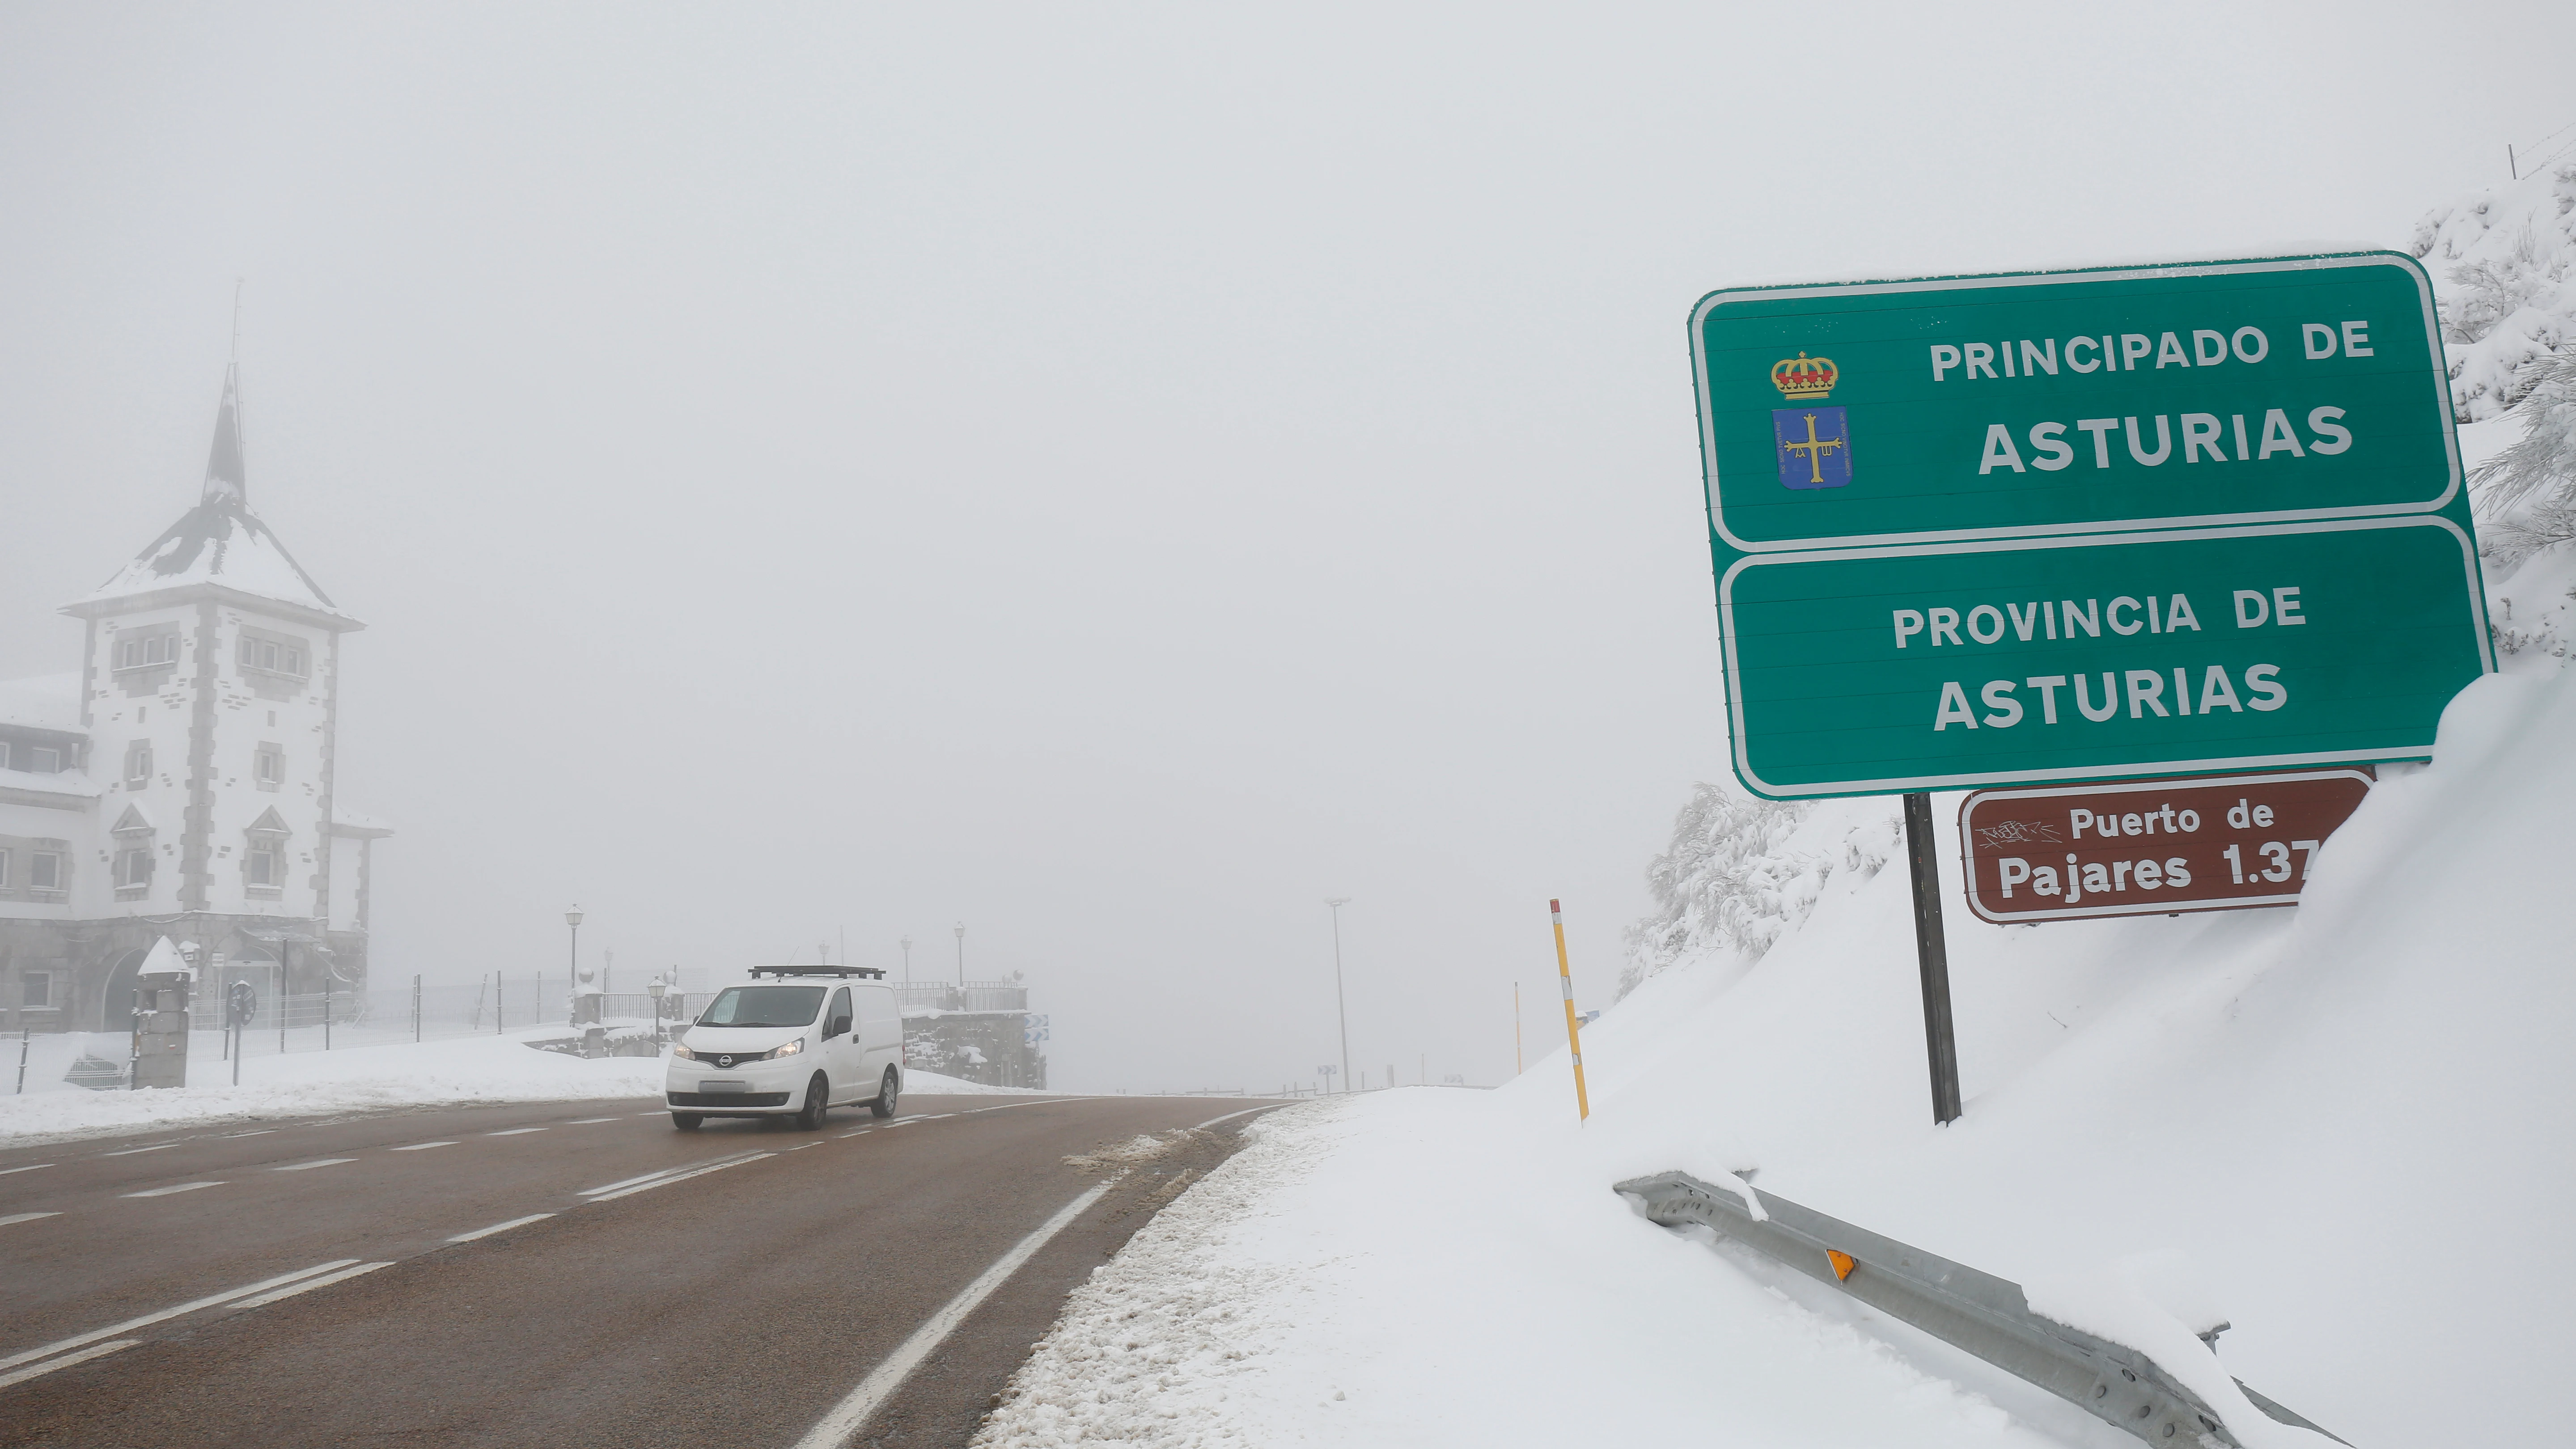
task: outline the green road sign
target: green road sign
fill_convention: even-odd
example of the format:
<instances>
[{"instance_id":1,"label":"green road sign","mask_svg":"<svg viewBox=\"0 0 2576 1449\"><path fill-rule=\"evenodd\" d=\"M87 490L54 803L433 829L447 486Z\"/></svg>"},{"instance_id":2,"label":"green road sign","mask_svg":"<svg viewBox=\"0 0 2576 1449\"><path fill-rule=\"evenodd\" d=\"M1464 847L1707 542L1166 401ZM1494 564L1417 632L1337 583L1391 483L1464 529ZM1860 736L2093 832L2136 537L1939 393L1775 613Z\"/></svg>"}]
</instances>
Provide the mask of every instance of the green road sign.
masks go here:
<instances>
[{"instance_id":1,"label":"green road sign","mask_svg":"<svg viewBox=\"0 0 2576 1449\"><path fill-rule=\"evenodd\" d=\"M2463 491L2432 291L2412 257L2377 252L2200 264L1720 291L1701 300L1690 322L1710 516L1723 570L1729 553L2167 527L2303 521L2441 510Z\"/></svg>"},{"instance_id":2,"label":"green road sign","mask_svg":"<svg viewBox=\"0 0 2576 1449\"><path fill-rule=\"evenodd\" d=\"M1737 555L1722 569L1719 600L1736 771L1748 788L1771 798L1876 793L2426 757L2445 704L2492 664L2473 544L2461 518L2418 516L2247 527Z\"/></svg>"}]
</instances>

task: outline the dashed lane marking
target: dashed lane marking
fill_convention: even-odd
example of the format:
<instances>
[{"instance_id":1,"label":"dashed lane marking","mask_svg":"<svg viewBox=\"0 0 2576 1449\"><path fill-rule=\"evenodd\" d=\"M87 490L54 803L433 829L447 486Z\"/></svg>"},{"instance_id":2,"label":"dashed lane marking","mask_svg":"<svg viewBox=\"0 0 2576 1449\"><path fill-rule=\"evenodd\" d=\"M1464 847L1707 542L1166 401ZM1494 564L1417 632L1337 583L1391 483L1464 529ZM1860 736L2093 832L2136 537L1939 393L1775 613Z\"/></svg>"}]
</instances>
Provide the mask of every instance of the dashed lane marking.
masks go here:
<instances>
[{"instance_id":1,"label":"dashed lane marking","mask_svg":"<svg viewBox=\"0 0 2576 1449\"><path fill-rule=\"evenodd\" d=\"M406 1152L424 1150L458 1144L453 1140L439 1140L398 1146L388 1150Z\"/></svg>"},{"instance_id":2,"label":"dashed lane marking","mask_svg":"<svg viewBox=\"0 0 2576 1449\"><path fill-rule=\"evenodd\" d=\"M281 1129L257 1129L253 1130L222 1135L226 1140L273 1133Z\"/></svg>"},{"instance_id":3,"label":"dashed lane marking","mask_svg":"<svg viewBox=\"0 0 2576 1449\"><path fill-rule=\"evenodd\" d=\"M357 1260L334 1260L201 1298L0 1359L0 1372L173 1318L268 1291L316 1275L347 1267Z\"/></svg>"},{"instance_id":4,"label":"dashed lane marking","mask_svg":"<svg viewBox=\"0 0 2576 1449\"><path fill-rule=\"evenodd\" d=\"M38 1170L51 1167L56 1164L32 1164L23 1166L0 1169L0 1175L7 1175L20 1172Z\"/></svg>"},{"instance_id":5,"label":"dashed lane marking","mask_svg":"<svg viewBox=\"0 0 2576 1449\"><path fill-rule=\"evenodd\" d=\"M470 1242L556 1216L553 1212L533 1214L509 1220L469 1232L449 1237L446 1242L456 1244Z\"/></svg>"},{"instance_id":6,"label":"dashed lane marking","mask_svg":"<svg viewBox=\"0 0 2576 1449\"><path fill-rule=\"evenodd\" d=\"M138 1339L126 1339L98 1345L53 1360L0 1375L0 1389L64 1368L135 1346L142 1341Z\"/></svg>"},{"instance_id":7,"label":"dashed lane marking","mask_svg":"<svg viewBox=\"0 0 2576 1449\"><path fill-rule=\"evenodd\" d=\"M819 1146L824 1144L818 1141L813 1141L804 1143L792 1148L784 1149L788 1152L791 1152Z\"/></svg>"},{"instance_id":8,"label":"dashed lane marking","mask_svg":"<svg viewBox=\"0 0 2576 1449\"><path fill-rule=\"evenodd\" d=\"M240 1302L234 1306L246 1310L266 1306L286 1298L353 1278L392 1265L389 1260L361 1264L290 1285Z\"/></svg>"},{"instance_id":9,"label":"dashed lane marking","mask_svg":"<svg viewBox=\"0 0 2576 1449\"><path fill-rule=\"evenodd\" d=\"M577 1119L563 1125L588 1125L622 1120L615 1117L600 1117L588 1119Z\"/></svg>"},{"instance_id":10,"label":"dashed lane marking","mask_svg":"<svg viewBox=\"0 0 2576 1449\"><path fill-rule=\"evenodd\" d=\"M282 1172L295 1172L327 1167L355 1161L357 1159L341 1157L321 1159L276 1167L272 1170Z\"/></svg>"},{"instance_id":11,"label":"dashed lane marking","mask_svg":"<svg viewBox=\"0 0 2576 1449\"><path fill-rule=\"evenodd\" d=\"M196 1181L119 1195L125 1198L156 1198L225 1184L219 1181Z\"/></svg>"},{"instance_id":12,"label":"dashed lane marking","mask_svg":"<svg viewBox=\"0 0 2576 1449\"><path fill-rule=\"evenodd\" d=\"M99 1154L100 1157L119 1157L127 1155L135 1155L152 1151L162 1150L179 1145L176 1141Z\"/></svg>"},{"instance_id":13,"label":"dashed lane marking","mask_svg":"<svg viewBox=\"0 0 2576 1449\"><path fill-rule=\"evenodd\" d=\"M5 1226L59 1216L60 1212L42 1211L0 1216L0 1226Z\"/></svg>"},{"instance_id":14,"label":"dashed lane marking","mask_svg":"<svg viewBox=\"0 0 2576 1449\"><path fill-rule=\"evenodd\" d=\"M506 1129L483 1134L487 1136L494 1137L525 1134L545 1131L550 1129L543 1127L524 1127L517 1129Z\"/></svg>"},{"instance_id":15,"label":"dashed lane marking","mask_svg":"<svg viewBox=\"0 0 2576 1449\"><path fill-rule=\"evenodd\" d=\"M607 1202L753 1161L761 1160L778 1154L763 1151L739 1156L688 1169L668 1172L588 1191L582 1194L594 1203Z\"/></svg>"}]
</instances>

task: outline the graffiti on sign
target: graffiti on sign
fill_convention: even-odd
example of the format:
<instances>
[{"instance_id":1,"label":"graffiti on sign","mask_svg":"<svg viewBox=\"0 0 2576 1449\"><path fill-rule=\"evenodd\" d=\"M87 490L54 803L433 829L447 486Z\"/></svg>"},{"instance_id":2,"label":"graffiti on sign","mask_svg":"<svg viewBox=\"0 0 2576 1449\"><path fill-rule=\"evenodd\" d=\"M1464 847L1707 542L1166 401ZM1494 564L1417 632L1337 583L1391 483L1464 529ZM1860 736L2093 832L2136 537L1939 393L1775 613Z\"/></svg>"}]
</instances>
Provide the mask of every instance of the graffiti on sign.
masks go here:
<instances>
[{"instance_id":1,"label":"graffiti on sign","mask_svg":"<svg viewBox=\"0 0 2576 1449\"><path fill-rule=\"evenodd\" d=\"M2365 769L2341 769L1983 791L1969 794L1959 810L1964 881L1969 907L1981 918L1996 924L2294 905L2322 842L2359 806L2374 778Z\"/></svg>"}]
</instances>

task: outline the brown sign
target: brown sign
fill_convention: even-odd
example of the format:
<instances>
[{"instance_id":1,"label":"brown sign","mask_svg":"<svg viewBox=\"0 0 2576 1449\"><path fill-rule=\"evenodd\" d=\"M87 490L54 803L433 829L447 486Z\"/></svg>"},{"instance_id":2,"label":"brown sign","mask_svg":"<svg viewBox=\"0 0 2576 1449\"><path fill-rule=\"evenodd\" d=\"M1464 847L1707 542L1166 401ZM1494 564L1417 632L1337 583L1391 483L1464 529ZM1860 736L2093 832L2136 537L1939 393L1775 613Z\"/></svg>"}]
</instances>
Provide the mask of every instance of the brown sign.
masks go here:
<instances>
[{"instance_id":1,"label":"brown sign","mask_svg":"<svg viewBox=\"0 0 2576 1449\"><path fill-rule=\"evenodd\" d=\"M2316 849L2358 807L2374 778L2365 768L2338 768L2295 772L1978 791L1966 797L1959 816L1968 905L1980 918L2005 923L2294 905Z\"/></svg>"}]
</instances>

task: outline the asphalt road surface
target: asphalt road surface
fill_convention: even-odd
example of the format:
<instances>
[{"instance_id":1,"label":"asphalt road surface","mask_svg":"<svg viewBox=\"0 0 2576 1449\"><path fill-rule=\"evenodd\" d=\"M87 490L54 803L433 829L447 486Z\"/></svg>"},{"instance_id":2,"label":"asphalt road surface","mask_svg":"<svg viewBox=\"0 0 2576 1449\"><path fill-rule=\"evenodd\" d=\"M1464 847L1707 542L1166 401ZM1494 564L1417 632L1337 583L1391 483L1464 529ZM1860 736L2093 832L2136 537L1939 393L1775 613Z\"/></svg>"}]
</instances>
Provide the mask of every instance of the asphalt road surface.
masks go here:
<instances>
[{"instance_id":1,"label":"asphalt road surface","mask_svg":"<svg viewBox=\"0 0 2576 1449\"><path fill-rule=\"evenodd\" d=\"M962 1445L1076 1284L1149 1217L1175 1174L1206 1169L1231 1151L1248 1116L1231 1116L1124 1174L1066 1165L1067 1155L1221 1119L1247 1105L1225 1099L909 1097L892 1123L844 1108L819 1132L739 1120L679 1133L653 1099L475 1108L427 1108L0 1151L0 1446L328 1445L797 1446L822 1424L838 1443L916 1447Z\"/></svg>"}]
</instances>

